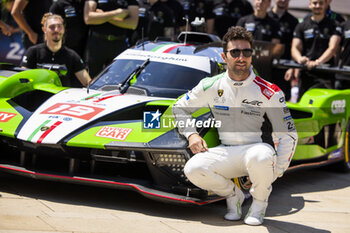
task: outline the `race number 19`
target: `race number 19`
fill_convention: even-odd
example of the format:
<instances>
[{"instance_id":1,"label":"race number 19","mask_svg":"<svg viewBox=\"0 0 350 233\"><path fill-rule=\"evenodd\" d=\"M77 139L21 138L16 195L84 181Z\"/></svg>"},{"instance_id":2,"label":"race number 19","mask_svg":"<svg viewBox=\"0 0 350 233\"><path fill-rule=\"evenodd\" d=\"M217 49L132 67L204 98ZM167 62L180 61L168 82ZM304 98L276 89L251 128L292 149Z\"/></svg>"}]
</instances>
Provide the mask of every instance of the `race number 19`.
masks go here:
<instances>
[{"instance_id":1,"label":"race number 19","mask_svg":"<svg viewBox=\"0 0 350 233\"><path fill-rule=\"evenodd\" d=\"M89 120L99 113L105 109L96 107L90 106L88 106L76 104L66 104L58 103L41 112L41 114L58 115L63 115L78 118L85 120Z\"/></svg>"}]
</instances>

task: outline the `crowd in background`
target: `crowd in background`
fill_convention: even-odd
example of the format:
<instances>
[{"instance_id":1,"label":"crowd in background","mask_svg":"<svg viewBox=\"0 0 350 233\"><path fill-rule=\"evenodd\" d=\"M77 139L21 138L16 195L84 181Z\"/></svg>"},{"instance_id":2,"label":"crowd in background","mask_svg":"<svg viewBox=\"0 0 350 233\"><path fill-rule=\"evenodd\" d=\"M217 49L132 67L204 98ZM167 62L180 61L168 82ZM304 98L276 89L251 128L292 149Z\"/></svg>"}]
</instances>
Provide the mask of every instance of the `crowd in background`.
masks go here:
<instances>
[{"instance_id":1,"label":"crowd in background","mask_svg":"<svg viewBox=\"0 0 350 233\"><path fill-rule=\"evenodd\" d=\"M10 35L21 29L23 33L23 44L26 49L34 45L45 42L42 26L42 16L48 12L59 15L64 19L65 28L62 46L66 46L76 52L87 65L90 76L94 77L120 53L127 48L134 45L140 40L160 38L175 41L181 31L197 31L215 34L221 38L226 32L229 27L237 25L244 27L253 33L254 39L285 44L285 52L281 58L293 59L297 62L307 65L310 70L317 65L324 63L346 65L350 65L349 53L350 23L340 15L331 10L330 6L332 0L309 0L310 13L303 19L299 20L288 12L289 0L254 0L253 4L246 0L2 0L2 11L0 27L4 35ZM289 100L291 87L300 76L302 84L308 87L314 83L304 78L305 74L300 74L298 70L290 69L285 72L275 70L272 74L272 81L281 87ZM338 81L336 85L340 88L345 88L344 81Z\"/></svg>"}]
</instances>

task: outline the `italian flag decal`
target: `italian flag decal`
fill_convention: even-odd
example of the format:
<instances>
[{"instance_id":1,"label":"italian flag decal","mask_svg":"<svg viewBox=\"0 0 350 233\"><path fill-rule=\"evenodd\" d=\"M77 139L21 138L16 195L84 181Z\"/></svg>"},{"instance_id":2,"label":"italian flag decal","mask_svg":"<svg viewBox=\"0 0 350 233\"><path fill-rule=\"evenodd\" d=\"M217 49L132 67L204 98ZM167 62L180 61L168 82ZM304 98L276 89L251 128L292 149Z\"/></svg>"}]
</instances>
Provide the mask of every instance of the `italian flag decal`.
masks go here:
<instances>
[{"instance_id":1,"label":"italian flag decal","mask_svg":"<svg viewBox=\"0 0 350 233\"><path fill-rule=\"evenodd\" d=\"M183 46L188 46L191 44L183 44L173 43L169 43L171 44L166 44L160 45L152 49L151 51L159 53L168 53L176 48Z\"/></svg>"},{"instance_id":2,"label":"italian flag decal","mask_svg":"<svg viewBox=\"0 0 350 233\"><path fill-rule=\"evenodd\" d=\"M39 143L43 143L42 142L45 138L48 135L57 127L61 124L62 124L62 121L55 121L47 120L38 126L32 133L27 140L28 141Z\"/></svg>"}]
</instances>

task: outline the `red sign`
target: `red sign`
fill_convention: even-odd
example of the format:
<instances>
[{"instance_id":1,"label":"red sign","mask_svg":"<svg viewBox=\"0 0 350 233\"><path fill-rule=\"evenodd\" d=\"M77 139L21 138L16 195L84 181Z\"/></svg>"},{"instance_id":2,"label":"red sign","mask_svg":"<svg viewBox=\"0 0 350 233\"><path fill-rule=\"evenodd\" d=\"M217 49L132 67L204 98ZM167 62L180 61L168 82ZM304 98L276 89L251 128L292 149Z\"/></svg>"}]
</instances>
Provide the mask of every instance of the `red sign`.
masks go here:
<instances>
[{"instance_id":1,"label":"red sign","mask_svg":"<svg viewBox=\"0 0 350 233\"><path fill-rule=\"evenodd\" d=\"M10 120L12 118L18 114L5 112L0 112L0 122L6 122Z\"/></svg>"},{"instance_id":2,"label":"red sign","mask_svg":"<svg viewBox=\"0 0 350 233\"><path fill-rule=\"evenodd\" d=\"M97 132L95 136L100 137L110 138L120 140L125 140L132 130L132 129L127 128L123 128L113 127L104 126Z\"/></svg>"},{"instance_id":3,"label":"red sign","mask_svg":"<svg viewBox=\"0 0 350 233\"><path fill-rule=\"evenodd\" d=\"M73 104L69 103L70 104L62 103L58 103L41 112L41 114L60 115L71 116L69 117L79 118L85 120L89 120L105 109L97 107L77 104Z\"/></svg>"}]
</instances>

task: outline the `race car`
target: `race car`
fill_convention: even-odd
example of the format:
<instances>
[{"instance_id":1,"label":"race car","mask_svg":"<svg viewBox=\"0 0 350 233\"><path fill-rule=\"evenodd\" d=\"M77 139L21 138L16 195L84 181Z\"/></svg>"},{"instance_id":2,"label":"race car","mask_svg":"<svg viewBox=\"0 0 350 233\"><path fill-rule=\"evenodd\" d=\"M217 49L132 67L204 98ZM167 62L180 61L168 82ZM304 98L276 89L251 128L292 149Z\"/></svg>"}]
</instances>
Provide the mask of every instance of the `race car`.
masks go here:
<instances>
[{"instance_id":1,"label":"race car","mask_svg":"<svg viewBox=\"0 0 350 233\"><path fill-rule=\"evenodd\" d=\"M349 108L350 96L350 89L339 90L331 88L335 86L328 83L335 75L335 79L349 82L350 78L350 67L330 67L327 63L314 68L310 73L315 72L324 76L329 77L326 81L322 78L318 79L315 85L302 95L298 103L286 103L291 112L298 134L298 143L291 165L288 170L290 171L305 167L319 166L332 164L332 167L336 170L346 172L350 171L349 148L349 130L350 124L349 120L350 112ZM272 65L277 68L283 69L294 68L307 71L307 67L288 60L279 60L275 59Z\"/></svg>"},{"instance_id":2,"label":"race car","mask_svg":"<svg viewBox=\"0 0 350 233\"><path fill-rule=\"evenodd\" d=\"M186 162L192 155L186 139L178 133L171 111L176 98L190 90L202 79L225 71L225 65L220 55L222 51L220 39L212 35L201 33L185 33L180 35L179 42L155 41L142 42L122 53L94 79L88 88L72 88L62 87L57 73L51 70L40 69L26 70L2 66L0 73L0 136L2 152L0 156L0 170L39 179L44 179L135 190L149 198L168 202L201 205L221 200L224 198L194 186L188 181L183 172L183 168ZM349 166L348 143L348 98L350 92L344 91L319 89L307 92L300 102L296 104L288 103L300 138L296 153L293 159L291 169L306 165L312 165L338 161ZM215 126L210 123L211 115L209 109L203 108L193 114L194 119L209 122L208 126L198 126L198 132L206 141L210 148L220 144ZM255 43L255 61L261 61L264 55L270 63L276 50L273 44L265 47ZM249 181L244 177L233 179L249 198Z\"/></svg>"}]
</instances>

